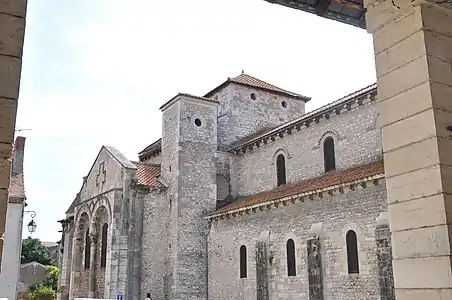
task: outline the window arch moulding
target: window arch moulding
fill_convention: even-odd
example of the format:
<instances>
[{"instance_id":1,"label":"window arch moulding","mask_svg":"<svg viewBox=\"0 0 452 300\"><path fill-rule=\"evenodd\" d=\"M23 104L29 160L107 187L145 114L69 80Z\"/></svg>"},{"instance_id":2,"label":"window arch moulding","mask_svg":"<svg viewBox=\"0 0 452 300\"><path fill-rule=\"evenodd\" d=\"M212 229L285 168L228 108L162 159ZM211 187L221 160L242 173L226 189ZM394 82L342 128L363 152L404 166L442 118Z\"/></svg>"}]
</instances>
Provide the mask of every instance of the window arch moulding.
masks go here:
<instances>
[{"instance_id":1,"label":"window arch moulding","mask_svg":"<svg viewBox=\"0 0 452 300\"><path fill-rule=\"evenodd\" d=\"M291 159L292 157L286 147L281 147L273 154L272 161L272 165L276 165L276 162L278 155L283 154L286 160Z\"/></svg>"},{"instance_id":2,"label":"window arch moulding","mask_svg":"<svg viewBox=\"0 0 452 300\"><path fill-rule=\"evenodd\" d=\"M346 137L345 135L341 135L335 130L329 130L325 132L324 132L319 139L313 148L313 150L319 149L323 149L323 143L326 138L331 137L333 138L335 142L341 141L345 139Z\"/></svg>"}]
</instances>

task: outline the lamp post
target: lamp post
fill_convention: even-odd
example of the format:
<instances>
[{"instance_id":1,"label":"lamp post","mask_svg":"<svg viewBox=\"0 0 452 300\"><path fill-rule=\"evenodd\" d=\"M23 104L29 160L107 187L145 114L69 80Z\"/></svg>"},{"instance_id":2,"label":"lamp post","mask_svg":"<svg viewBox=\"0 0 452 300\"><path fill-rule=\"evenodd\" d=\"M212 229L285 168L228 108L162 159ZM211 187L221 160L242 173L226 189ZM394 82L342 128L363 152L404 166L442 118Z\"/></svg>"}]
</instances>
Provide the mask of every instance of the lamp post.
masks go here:
<instances>
[{"instance_id":1,"label":"lamp post","mask_svg":"<svg viewBox=\"0 0 452 300\"><path fill-rule=\"evenodd\" d=\"M31 234L35 232L37 227L36 222L34 220L35 215L36 217L36 212L34 211L24 211L24 215L25 214L29 213L30 214L32 219L28 224L27 226L28 230Z\"/></svg>"}]
</instances>

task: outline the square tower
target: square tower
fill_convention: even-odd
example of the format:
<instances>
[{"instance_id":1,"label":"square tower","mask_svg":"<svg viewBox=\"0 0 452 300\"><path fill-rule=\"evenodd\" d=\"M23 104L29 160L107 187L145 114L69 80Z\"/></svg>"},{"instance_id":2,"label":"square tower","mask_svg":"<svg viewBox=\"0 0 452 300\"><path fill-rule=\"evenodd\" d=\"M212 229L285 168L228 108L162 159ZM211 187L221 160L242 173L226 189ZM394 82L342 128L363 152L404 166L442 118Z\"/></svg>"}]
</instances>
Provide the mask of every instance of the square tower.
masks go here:
<instances>
[{"instance_id":1,"label":"square tower","mask_svg":"<svg viewBox=\"0 0 452 300\"><path fill-rule=\"evenodd\" d=\"M216 204L216 166L218 102L210 99L183 94L179 94L160 108L163 113L162 155L161 174L162 178L168 185L167 195L170 207L168 258L169 299L206 299L207 295L206 279L207 275L207 253L206 244L208 223L205 219L206 214L215 210Z\"/></svg>"}]
</instances>

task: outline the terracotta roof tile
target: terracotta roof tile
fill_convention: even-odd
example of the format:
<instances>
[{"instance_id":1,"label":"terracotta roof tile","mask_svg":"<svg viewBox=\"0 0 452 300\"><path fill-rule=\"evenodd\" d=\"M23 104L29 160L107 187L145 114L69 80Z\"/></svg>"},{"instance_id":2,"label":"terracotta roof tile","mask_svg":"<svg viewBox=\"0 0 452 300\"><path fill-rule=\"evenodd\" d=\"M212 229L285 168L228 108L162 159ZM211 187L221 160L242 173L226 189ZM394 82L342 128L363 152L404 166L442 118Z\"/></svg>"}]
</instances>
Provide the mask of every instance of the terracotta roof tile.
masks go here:
<instances>
[{"instance_id":1,"label":"terracotta roof tile","mask_svg":"<svg viewBox=\"0 0 452 300\"><path fill-rule=\"evenodd\" d=\"M161 168L160 165L152 164L148 164L137 162L133 162L133 163L137 168L137 173L138 183L144 185L144 186L155 187L164 187L164 185L157 180L157 177L159 177L161 172Z\"/></svg>"},{"instance_id":2,"label":"terracotta roof tile","mask_svg":"<svg viewBox=\"0 0 452 300\"><path fill-rule=\"evenodd\" d=\"M24 182L23 173L16 173L18 174L13 174L11 175L9 192L9 202L12 203L23 203L26 198L25 193Z\"/></svg>"},{"instance_id":3,"label":"terracotta roof tile","mask_svg":"<svg viewBox=\"0 0 452 300\"><path fill-rule=\"evenodd\" d=\"M233 78L229 78L223 83L205 95L204 97L210 97L216 92L224 87L230 83L234 83L264 90L280 94L307 102L312 98L308 97L282 89L264 81L249 75L243 73Z\"/></svg>"},{"instance_id":4,"label":"terracotta roof tile","mask_svg":"<svg viewBox=\"0 0 452 300\"><path fill-rule=\"evenodd\" d=\"M299 182L285 185L272 190L251 196L245 198L231 203L219 209L210 215L211 216L227 212L233 210L260 204L268 201L277 200L286 197L295 196L299 194L305 193L345 183L351 183L355 181L378 175L384 174L384 166L382 161L377 162L352 168L340 171L336 171L330 172L320 177Z\"/></svg>"}]
</instances>

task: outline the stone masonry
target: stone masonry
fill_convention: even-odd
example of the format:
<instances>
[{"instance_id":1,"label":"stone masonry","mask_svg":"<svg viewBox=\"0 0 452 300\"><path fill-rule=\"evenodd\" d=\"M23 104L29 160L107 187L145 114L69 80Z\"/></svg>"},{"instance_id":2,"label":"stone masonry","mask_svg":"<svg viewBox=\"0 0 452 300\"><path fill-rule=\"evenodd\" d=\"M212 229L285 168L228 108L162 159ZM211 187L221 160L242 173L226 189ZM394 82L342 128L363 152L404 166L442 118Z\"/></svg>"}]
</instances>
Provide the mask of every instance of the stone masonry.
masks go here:
<instances>
[{"instance_id":1,"label":"stone masonry","mask_svg":"<svg viewBox=\"0 0 452 300\"><path fill-rule=\"evenodd\" d=\"M0 145L1 149L0 162L0 266L2 258L7 207L8 201L8 191L10 184L11 165L17 106L21 73L24 35L25 31L26 0L7 0L0 2L0 121Z\"/></svg>"},{"instance_id":2,"label":"stone masonry","mask_svg":"<svg viewBox=\"0 0 452 300\"><path fill-rule=\"evenodd\" d=\"M452 134L452 103L451 99L452 91L452 3L448 1L397 1L397 6L391 1L376 1L370 0L363 3L367 9L366 18L368 31L373 34L381 120L382 143L384 154L388 200L389 222L391 232L395 289L395 295L398 300L413 299L452 299L451 260L450 204L452 197Z\"/></svg>"},{"instance_id":3,"label":"stone masonry","mask_svg":"<svg viewBox=\"0 0 452 300\"><path fill-rule=\"evenodd\" d=\"M386 187L375 85L367 87L309 113L304 112L305 103L311 98L286 91L248 75L242 74L225 82L202 97L180 93L162 106L162 138L146 147L139 155L139 162L129 161L116 149L106 146L102 147L62 223L64 233L59 300L80 297L113 298L120 293L127 299L143 299L150 292L152 299L184 300L269 299L353 300L360 299L393 299L393 284L389 230L381 216L387 215ZM102 226L109 226L105 244L101 230ZM106 251L106 265L101 264L102 251ZM332 170L325 171L327 161L333 164ZM350 231L356 240L348 241Z\"/></svg>"}]
</instances>

